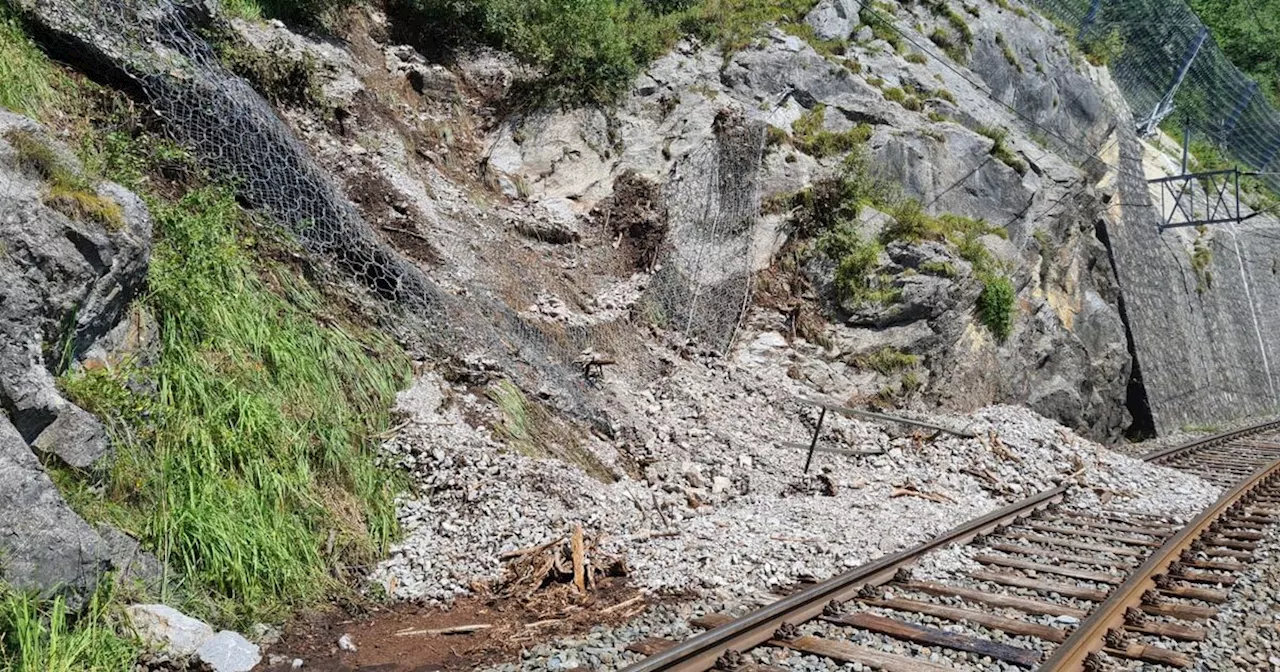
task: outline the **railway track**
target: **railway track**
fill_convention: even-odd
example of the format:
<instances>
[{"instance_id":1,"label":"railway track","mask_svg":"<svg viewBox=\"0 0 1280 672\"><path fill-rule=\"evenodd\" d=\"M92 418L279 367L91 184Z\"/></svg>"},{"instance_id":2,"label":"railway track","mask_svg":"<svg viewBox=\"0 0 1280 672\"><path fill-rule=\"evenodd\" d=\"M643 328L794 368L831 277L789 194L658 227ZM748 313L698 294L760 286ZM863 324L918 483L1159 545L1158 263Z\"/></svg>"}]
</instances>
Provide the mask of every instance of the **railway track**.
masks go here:
<instances>
[{"instance_id":1,"label":"railway track","mask_svg":"<svg viewBox=\"0 0 1280 672\"><path fill-rule=\"evenodd\" d=\"M1223 434L1146 455L1147 461L1192 472L1229 490L1218 502L1189 524L1117 508L1082 510L1065 505L1067 486L1050 489L958 527L923 544L853 569L739 618L712 613L689 623L705 631L682 642L652 638L633 643L629 649L647 656L623 672L677 671L770 672L768 648L784 648L866 668L902 672L978 669L1107 670L1113 661L1129 660L1177 670L1194 664L1187 647L1206 637L1205 621L1215 616L1258 543L1280 519L1280 421ZM915 577L911 568L934 554L953 553L959 545L977 568L930 578Z\"/></svg>"}]
</instances>

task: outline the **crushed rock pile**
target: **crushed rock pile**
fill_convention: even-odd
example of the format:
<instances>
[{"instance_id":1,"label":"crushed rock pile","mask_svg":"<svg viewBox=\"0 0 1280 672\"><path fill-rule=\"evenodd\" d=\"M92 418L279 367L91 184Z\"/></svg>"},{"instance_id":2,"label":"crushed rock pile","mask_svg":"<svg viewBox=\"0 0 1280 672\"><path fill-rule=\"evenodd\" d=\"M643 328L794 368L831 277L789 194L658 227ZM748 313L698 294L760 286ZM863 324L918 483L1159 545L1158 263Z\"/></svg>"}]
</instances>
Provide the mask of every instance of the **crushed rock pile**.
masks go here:
<instances>
[{"instance_id":1,"label":"crushed rock pile","mask_svg":"<svg viewBox=\"0 0 1280 672\"><path fill-rule=\"evenodd\" d=\"M728 360L708 363L685 359L655 344L653 355L664 363L667 374L642 387L607 378L601 385L623 411L615 441L584 432L578 450L603 472L595 479L574 463L519 454L498 434L501 412L484 393L450 385L429 372L399 398L399 410L409 417L399 433L385 444L386 453L412 473L415 487L399 501L399 515L407 535L373 575L394 598L438 601L491 585L503 575L502 554L551 542L580 523L608 554L625 556L633 584L653 592L699 591L724 596L756 595L808 578L822 578L915 543L1037 491L1070 481L1073 504L1118 503L1130 510L1188 516L1216 498L1218 490L1200 479L1118 454L1024 408L993 405L966 416L916 413L915 417L966 430L979 438L927 434L827 414L821 443L882 454L858 457L819 452L808 477L803 472L805 453L819 410L796 399L807 391L786 374L795 351L780 346L760 347L781 339L765 333Z\"/></svg>"}]
</instances>

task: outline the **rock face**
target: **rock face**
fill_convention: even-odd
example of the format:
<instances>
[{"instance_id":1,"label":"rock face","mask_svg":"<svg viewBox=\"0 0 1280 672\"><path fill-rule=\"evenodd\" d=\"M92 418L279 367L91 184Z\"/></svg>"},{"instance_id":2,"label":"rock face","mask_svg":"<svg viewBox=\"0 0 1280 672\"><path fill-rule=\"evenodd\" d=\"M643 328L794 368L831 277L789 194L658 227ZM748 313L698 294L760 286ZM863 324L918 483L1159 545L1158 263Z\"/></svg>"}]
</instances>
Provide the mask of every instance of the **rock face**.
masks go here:
<instances>
[{"instance_id":1,"label":"rock face","mask_svg":"<svg viewBox=\"0 0 1280 672\"><path fill-rule=\"evenodd\" d=\"M1101 205L1088 153L1107 139L1113 120L1093 79L1106 76L1080 67L1050 26L1040 18L991 9L974 22L968 69L931 58L911 62L881 42L859 43L859 2L823 0L805 20L819 38L851 42L843 56L822 55L801 38L776 30L730 56L688 42L654 63L615 112L580 110L541 113L511 121L490 147L489 168L523 185L530 201L564 203L583 215L608 195L619 176L636 174L661 184L669 207L687 200L678 180L682 163L713 141L716 116L729 108L793 137L769 144L760 163L761 202L777 202L833 173L842 157L806 155L791 128L795 122L822 109L822 131L839 134L864 123L871 129L864 147L875 175L925 204L931 215L953 214L983 220L1007 233L1007 239L988 236L981 242L1008 270L1017 294L1013 334L1001 344L976 320L973 308L982 286L966 263L951 252L893 243L882 258L882 272L892 273L899 300L889 307L848 306L828 316L849 322L834 327L829 364L857 360L889 346L921 359L928 373L923 396L965 411L993 402L1022 403L1101 440L1115 439L1130 423L1126 400L1131 360L1106 247L1093 233ZM787 237L786 215L764 214L746 232L753 270L767 269ZM829 366L800 365L800 373L825 392L841 397L876 394L886 383L874 375L833 375ZM923 6L901 7L894 21L925 45L932 28L950 29ZM705 241L667 234L668 258L707 260ZM726 305L737 304L732 288L707 283L700 292ZM860 235L876 237L889 215L867 211ZM954 277L919 272L922 261L931 260L958 270ZM835 267L810 267L810 277L821 287ZM1030 138L1030 119L1046 137ZM1002 44L1026 62L1011 63ZM916 99L901 105L890 93ZM779 329L765 316L758 327ZM660 275L650 293L666 288Z\"/></svg>"},{"instance_id":2,"label":"rock face","mask_svg":"<svg viewBox=\"0 0 1280 672\"><path fill-rule=\"evenodd\" d=\"M117 347L105 336L120 324L130 302L145 282L151 239L151 219L138 197L114 184L91 184L70 152L32 121L0 111L0 409L0 576L12 585L48 594L62 590L74 604L95 587L101 573L113 566L113 548L67 506L38 460L35 452L79 470L95 468L110 450L104 427L92 415L63 398L56 388L52 369L69 363L94 347L104 351Z\"/></svg>"},{"instance_id":3,"label":"rock face","mask_svg":"<svg viewBox=\"0 0 1280 672\"><path fill-rule=\"evenodd\" d=\"M73 605L78 605L83 596L93 591L102 573L110 569L109 548L90 526L70 509L21 436L4 416L0 413L0 558L0 578L20 590L34 590L47 595L57 591L64 591Z\"/></svg>"},{"instance_id":4,"label":"rock face","mask_svg":"<svg viewBox=\"0 0 1280 672\"><path fill-rule=\"evenodd\" d=\"M79 175L81 168L67 150L51 140L37 124L16 115L0 112L0 200L5 204L0 219L0 375L0 402L25 441L43 453L53 454L71 467L88 468L108 452L109 446L102 426L93 417L59 396L50 370L75 358L113 329L146 279L151 238L151 221L139 198L116 185L82 186L77 198L93 200L116 213L104 223L63 207L52 196L54 188L46 174L56 169Z\"/></svg>"},{"instance_id":5,"label":"rock face","mask_svg":"<svg viewBox=\"0 0 1280 672\"><path fill-rule=\"evenodd\" d=\"M1111 187L1115 191L1105 229L1123 293L1125 313L1133 340L1133 349L1141 374L1141 385L1134 390L1140 404L1149 409L1153 428L1158 432L1174 431L1187 424L1209 424L1250 415L1272 413L1280 401L1280 310L1273 298L1280 292L1280 244L1273 235L1278 222L1264 215L1244 224L1217 225L1200 232L1193 228L1159 231L1162 217L1158 207L1149 207L1152 199L1146 179L1165 176L1163 172L1143 168L1152 153L1123 125L1109 159L1120 167Z\"/></svg>"}]
</instances>

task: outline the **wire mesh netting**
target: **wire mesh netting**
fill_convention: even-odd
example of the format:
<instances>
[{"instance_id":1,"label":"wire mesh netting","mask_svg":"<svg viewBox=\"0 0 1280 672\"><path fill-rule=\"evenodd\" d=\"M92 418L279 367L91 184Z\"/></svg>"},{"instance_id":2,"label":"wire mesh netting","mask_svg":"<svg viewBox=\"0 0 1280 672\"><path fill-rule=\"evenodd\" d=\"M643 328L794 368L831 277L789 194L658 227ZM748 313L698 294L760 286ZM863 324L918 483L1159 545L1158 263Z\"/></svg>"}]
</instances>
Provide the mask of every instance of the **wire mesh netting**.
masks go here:
<instances>
[{"instance_id":1,"label":"wire mesh netting","mask_svg":"<svg viewBox=\"0 0 1280 672\"><path fill-rule=\"evenodd\" d=\"M647 297L656 303L669 327L701 342L709 350L723 354L731 347L736 331L751 297L756 224L760 209L759 175L766 134L764 124L747 122L740 114L724 111L716 121L716 141L687 157L675 169L663 191L669 215L668 243Z\"/></svg>"},{"instance_id":2,"label":"wire mesh netting","mask_svg":"<svg viewBox=\"0 0 1280 672\"><path fill-rule=\"evenodd\" d=\"M1099 45L1098 52L1107 52L1112 73L1140 125L1151 116L1166 112L1166 129L1185 125L1195 138L1210 141L1245 168L1265 174L1258 176L1272 191L1280 192L1280 174L1275 174L1280 151L1280 114L1256 84L1230 62L1191 8L1180 0L1029 0L1030 4L1048 13L1083 45ZM1172 111L1160 105L1174 89L1185 66L1186 72L1172 99Z\"/></svg>"}]
</instances>

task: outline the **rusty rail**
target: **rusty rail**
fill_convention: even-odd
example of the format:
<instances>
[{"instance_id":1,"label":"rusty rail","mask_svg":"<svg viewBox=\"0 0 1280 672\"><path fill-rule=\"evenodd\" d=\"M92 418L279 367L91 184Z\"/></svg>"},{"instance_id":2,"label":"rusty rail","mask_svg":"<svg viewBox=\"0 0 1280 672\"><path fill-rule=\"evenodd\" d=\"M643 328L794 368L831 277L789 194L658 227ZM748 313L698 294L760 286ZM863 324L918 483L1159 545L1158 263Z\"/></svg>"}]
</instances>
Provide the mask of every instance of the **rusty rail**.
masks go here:
<instances>
[{"instance_id":1,"label":"rusty rail","mask_svg":"<svg viewBox=\"0 0 1280 672\"><path fill-rule=\"evenodd\" d=\"M769 641L784 623L799 624L818 616L829 603L849 601L866 585L878 586L891 580L900 568L908 567L920 558L935 550L971 540L1063 500L1068 487L1064 485L1037 494L954 528L924 543L855 568L746 615L715 627L625 668L622 672L655 672L663 669L681 672L701 672L713 668L720 657L730 651L744 651ZM1207 437L1145 455L1142 459L1150 461L1228 442L1246 436L1271 430L1280 430L1280 420ZM1187 539L1191 528L1203 520L1209 520L1200 529L1207 528L1212 521L1212 512L1226 510L1230 502L1220 507L1216 506L1161 548L1176 548L1170 557L1176 557L1181 548L1173 545ZM1278 460L1258 475L1265 475L1280 468ZM1246 482L1259 483L1259 476ZM1156 567L1154 558L1147 563Z\"/></svg>"},{"instance_id":2,"label":"rusty rail","mask_svg":"<svg viewBox=\"0 0 1280 672\"><path fill-rule=\"evenodd\" d=\"M1126 609L1140 606L1143 592L1156 588L1155 577L1166 572L1173 563L1220 517L1258 487L1280 476L1280 458L1256 471L1254 475L1239 484L1228 492L1213 505L1171 538L1110 595L1039 668L1042 672L1050 672L1083 670L1087 656L1104 649L1108 631L1124 628Z\"/></svg>"},{"instance_id":3,"label":"rusty rail","mask_svg":"<svg viewBox=\"0 0 1280 672\"><path fill-rule=\"evenodd\" d=\"M922 544L879 559L850 570L738 619L704 632L673 647L625 668L623 672L651 672L661 670L681 672L701 672L712 668L718 658L728 650L744 651L769 640L783 623L802 623L821 614L828 602L851 600L865 584L878 585L889 581L900 568L908 566L929 552L957 543L965 543L982 534L1062 500L1067 487L1060 486L1042 492L954 528Z\"/></svg>"}]
</instances>

